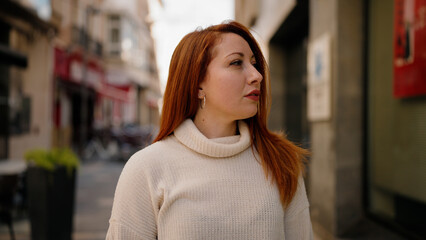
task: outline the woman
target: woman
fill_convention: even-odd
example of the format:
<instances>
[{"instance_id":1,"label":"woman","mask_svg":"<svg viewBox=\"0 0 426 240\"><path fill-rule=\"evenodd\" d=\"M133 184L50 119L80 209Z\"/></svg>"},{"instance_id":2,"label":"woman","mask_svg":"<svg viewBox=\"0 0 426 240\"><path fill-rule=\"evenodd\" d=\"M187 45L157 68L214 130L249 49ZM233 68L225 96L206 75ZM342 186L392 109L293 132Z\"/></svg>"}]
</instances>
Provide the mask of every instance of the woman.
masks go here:
<instances>
[{"instance_id":1,"label":"woman","mask_svg":"<svg viewBox=\"0 0 426 240\"><path fill-rule=\"evenodd\" d=\"M172 57L164 100L159 133L153 144L133 155L124 168L117 186L107 239L296 239L312 239L312 229L309 214L309 208L302 176L305 150L296 146L282 136L271 132L266 128L268 96L268 76L266 62L257 43L247 29L235 21L192 32L185 36L176 48Z\"/></svg>"}]
</instances>

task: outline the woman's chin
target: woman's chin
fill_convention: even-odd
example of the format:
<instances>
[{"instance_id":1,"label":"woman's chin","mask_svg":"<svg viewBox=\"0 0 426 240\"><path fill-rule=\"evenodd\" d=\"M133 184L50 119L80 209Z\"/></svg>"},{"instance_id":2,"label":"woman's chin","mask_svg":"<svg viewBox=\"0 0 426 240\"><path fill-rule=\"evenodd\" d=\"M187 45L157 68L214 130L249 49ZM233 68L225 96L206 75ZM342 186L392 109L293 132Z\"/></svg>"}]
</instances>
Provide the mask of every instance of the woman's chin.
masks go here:
<instances>
[{"instance_id":1,"label":"woman's chin","mask_svg":"<svg viewBox=\"0 0 426 240\"><path fill-rule=\"evenodd\" d=\"M256 108L248 111L241 115L243 116L239 119L247 119L252 117L256 115L257 113L257 106Z\"/></svg>"}]
</instances>

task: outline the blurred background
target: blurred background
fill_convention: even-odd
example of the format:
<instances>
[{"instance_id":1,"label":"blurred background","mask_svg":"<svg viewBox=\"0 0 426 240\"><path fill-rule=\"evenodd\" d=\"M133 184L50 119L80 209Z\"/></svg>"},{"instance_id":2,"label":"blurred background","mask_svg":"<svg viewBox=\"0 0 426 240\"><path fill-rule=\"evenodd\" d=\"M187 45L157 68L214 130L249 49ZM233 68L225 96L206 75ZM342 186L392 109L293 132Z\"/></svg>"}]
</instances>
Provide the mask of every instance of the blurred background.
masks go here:
<instances>
[{"instance_id":1,"label":"blurred background","mask_svg":"<svg viewBox=\"0 0 426 240\"><path fill-rule=\"evenodd\" d=\"M269 64L272 101L269 128L284 131L289 138L311 151L305 178L311 209L311 217L316 239L426 239L426 0L120 0L1 0L0 5L0 239L105 239L116 184L122 168L132 154L150 143L158 130L162 95L167 81L168 63L175 47L185 33L233 18L249 27L259 42ZM57 171L63 164L68 171ZM58 153L57 149L65 149L66 153ZM79 165L71 163L78 158ZM55 169L48 169L53 162Z\"/></svg>"}]
</instances>

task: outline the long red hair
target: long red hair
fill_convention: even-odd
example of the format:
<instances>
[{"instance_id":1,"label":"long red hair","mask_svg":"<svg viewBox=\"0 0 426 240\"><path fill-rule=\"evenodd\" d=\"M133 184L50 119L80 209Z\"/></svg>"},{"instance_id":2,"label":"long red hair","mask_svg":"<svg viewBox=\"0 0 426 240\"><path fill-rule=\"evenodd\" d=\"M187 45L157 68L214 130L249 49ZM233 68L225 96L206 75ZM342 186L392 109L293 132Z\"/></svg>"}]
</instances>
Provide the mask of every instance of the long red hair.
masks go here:
<instances>
[{"instance_id":1,"label":"long red hair","mask_svg":"<svg viewBox=\"0 0 426 240\"><path fill-rule=\"evenodd\" d=\"M298 179L304 168L303 162L308 152L292 143L281 134L269 131L267 127L267 118L270 106L269 82L269 73L265 59L258 44L247 28L234 21L212 26L205 29L199 29L186 35L180 42L174 52L170 63L168 80L164 95L162 112L159 133L154 142L159 141L168 136L187 118L193 119L199 107L198 91L200 83L204 80L208 65L212 58L212 50L222 33L233 33L237 34L247 41L256 59L256 68L263 77L261 88L258 111L256 115L244 120L248 125L250 130L252 146L259 154L266 177L271 179L278 187L283 207L287 207L294 196L298 186Z\"/></svg>"}]
</instances>

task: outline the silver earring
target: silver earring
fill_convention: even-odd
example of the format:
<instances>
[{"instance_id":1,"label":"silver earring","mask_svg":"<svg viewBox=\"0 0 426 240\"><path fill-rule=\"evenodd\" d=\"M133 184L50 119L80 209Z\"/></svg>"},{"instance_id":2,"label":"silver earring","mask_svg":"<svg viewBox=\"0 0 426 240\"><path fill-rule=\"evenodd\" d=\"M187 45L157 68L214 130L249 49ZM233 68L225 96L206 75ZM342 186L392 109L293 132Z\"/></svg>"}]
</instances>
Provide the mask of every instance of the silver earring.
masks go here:
<instances>
[{"instance_id":1,"label":"silver earring","mask_svg":"<svg viewBox=\"0 0 426 240\"><path fill-rule=\"evenodd\" d=\"M203 102L201 106L202 109L204 109L206 104L206 96L203 97Z\"/></svg>"}]
</instances>

